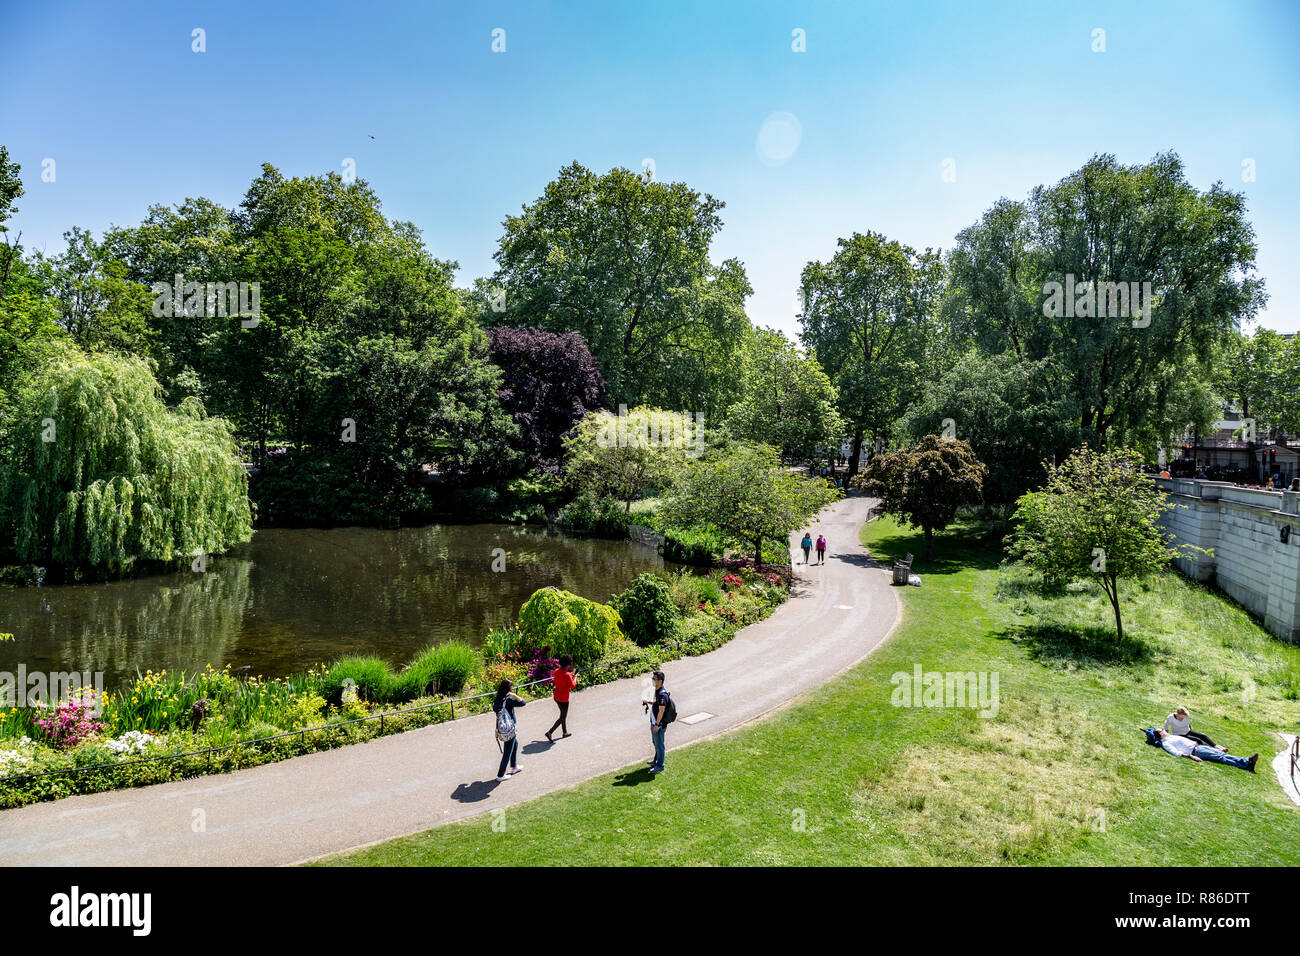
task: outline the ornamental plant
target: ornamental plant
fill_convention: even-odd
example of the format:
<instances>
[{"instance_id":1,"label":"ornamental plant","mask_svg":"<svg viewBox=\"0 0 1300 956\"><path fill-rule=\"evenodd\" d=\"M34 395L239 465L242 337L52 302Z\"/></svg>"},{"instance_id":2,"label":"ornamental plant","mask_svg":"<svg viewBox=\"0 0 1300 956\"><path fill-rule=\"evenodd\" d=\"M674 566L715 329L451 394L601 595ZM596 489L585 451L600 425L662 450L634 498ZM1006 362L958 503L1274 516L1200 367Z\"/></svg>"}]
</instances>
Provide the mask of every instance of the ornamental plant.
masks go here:
<instances>
[{"instance_id":1,"label":"ornamental plant","mask_svg":"<svg viewBox=\"0 0 1300 956\"><path fill-rule=\"evenodd\" d=\"M105 724L92 716L96 703L96 692L89 688L82 688L56 707L52 713L36 719L36 724L43 730L53 746L60 749L70 749L82 741L98 734L105 728Z\"/></svg>"},{"instance_id":2,"label":"ornamental plant","mask_svg":"<svg viewBox=\"0 0 1300 956\"><path fill-rule=\"evenodd\" d=\"M645 646L676 638L680 630L680 618L670 587L663 581L650 573L643 573L636 578L631 586L611 600L610 604L621 616L623 632L638 645Z\"/></svg>"},{"instance_id":3,"label":"ornamental plant","mask_svg":"<svg viewBox=\"0 0 1300 956\"><path fill-rule=\"evenodd\" d=\"M521 608L518 626L528 646L535 648L549 647L556 654L569 654L578 662L595 660L603 653L609 640L620 635L621 617L614 609L551 586L536 591Z\"/></svg>"}]
</instances>

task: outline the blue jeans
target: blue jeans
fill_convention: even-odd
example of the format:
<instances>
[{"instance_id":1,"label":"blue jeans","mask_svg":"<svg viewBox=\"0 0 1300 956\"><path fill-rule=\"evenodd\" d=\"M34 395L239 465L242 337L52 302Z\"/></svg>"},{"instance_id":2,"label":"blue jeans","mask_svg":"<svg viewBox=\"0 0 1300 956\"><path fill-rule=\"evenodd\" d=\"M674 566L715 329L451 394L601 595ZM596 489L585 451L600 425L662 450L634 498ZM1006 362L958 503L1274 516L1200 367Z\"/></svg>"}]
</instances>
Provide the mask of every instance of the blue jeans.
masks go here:
<instances>
[{"instance_id":1,"label":"blue jeans","mask_svg":"<svg viewBox=\"0 0 1300 956\"><path fill-rule=\"evenodd\" d=\"M665 752L664 739L666 728L656 730L653 724L651 728L652 741L654 748L654 762L651 768L664 769Z\"/></svg>"},{"instance_id":2,"label":"blue jeans","mask_svg":"<svg viewBox=\"0 0 1300 956\"><path fill-rule=\"evenodd\" d=\"M506 770L508 765L512 767L517 766L518 739L517 736L512 738L502 746L502 756L497 776L501 777L506 775Z\"/></svg>"},{"instance_id":3,"label":"blue jeans","mask_svg":"<svg viewBox=\"0 0 1300 956\"><path fill-rule=\"evenodd\" d=\"M1214 762L1231 766L1241 769L1249 769L1250 764L1249 759L1221 752L1210 747L1202 745L1195 747L1193 754L1205 761Z\"/></svg>"}]
</instances>

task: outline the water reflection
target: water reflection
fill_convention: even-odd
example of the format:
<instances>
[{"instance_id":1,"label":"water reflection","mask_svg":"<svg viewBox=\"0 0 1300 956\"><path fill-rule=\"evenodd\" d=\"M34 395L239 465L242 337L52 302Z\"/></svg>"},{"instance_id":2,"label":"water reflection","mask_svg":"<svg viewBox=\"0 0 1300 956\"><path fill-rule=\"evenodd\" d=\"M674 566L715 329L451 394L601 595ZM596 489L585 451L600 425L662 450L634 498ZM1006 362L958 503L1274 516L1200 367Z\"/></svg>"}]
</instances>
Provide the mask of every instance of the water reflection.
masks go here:
<instances>
[{"instance_id":1,"label":"water reflection","mask_svg":"<svg viewBox=\"0 0 1300 956\"><path fill-rule=\"evenodd\" d=\"M227 664L269 677L280 676L347 653L375 653L402 664L426 645L456 637L478 645L489 628L513 622L521 604L537 588L554 585L602 602L627 585L637 573L666 566L653 548L633 542L567 538L505 524L397 529L266 530L225 556L209 559L207 574L184 573L100 584L0 590L0 630L15 633L15 641L0 644L0 670L16 671L19 661L32 670L104 671L106 689L117 688L146 668L175 670ZM492 572L493 549L507 551L505 572Z\"/></svg>"}]
</instances>

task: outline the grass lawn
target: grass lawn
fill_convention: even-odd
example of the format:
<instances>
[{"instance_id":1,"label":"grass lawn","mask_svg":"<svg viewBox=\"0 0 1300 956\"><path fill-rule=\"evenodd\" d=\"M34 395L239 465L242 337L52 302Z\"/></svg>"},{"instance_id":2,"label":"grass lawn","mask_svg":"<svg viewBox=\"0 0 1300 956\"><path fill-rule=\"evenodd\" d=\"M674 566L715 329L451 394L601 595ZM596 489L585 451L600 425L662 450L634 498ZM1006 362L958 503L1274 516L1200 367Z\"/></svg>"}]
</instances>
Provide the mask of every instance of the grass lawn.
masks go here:
<instances>
[{"instance_id":1,"label":"grass lawn","mask_svg":"<svg viewBox=\"0 0 1300 956\"><path fill-rule=\"evenodd\" d=\"M999 570L999 551L968 527L936 538L935 562L914 564L924 586L903 589L904 620L889 641L849 672L754 725L670 754L667 773L656 779L638 769L605 776L506 810L504 832L495 832L489 815L333 858L330 863L363 865L590 864L801 864L1294 865L1300 861L1300 812L1282 794L1268 764L1282 744L1272 731L1294 731L1300 712L1300 649L1281 644L1230 601L1170 573L1122 592L1127 641L1116 644L1109 602L1091 585L1043 597L1023 569ZM893 707L891 675L920 663L925 670L997 672L999 701L996 717L982 720L972 708ZM1173 757L1146 745L1137 727L1157 724L1180 702L1191 710L1194 726L1242 756L1260 752L1259 774ZM880 560L905 552L924 553L920 536L883 519L863 528L863 541Z\"/></svg>"}]
</instances>

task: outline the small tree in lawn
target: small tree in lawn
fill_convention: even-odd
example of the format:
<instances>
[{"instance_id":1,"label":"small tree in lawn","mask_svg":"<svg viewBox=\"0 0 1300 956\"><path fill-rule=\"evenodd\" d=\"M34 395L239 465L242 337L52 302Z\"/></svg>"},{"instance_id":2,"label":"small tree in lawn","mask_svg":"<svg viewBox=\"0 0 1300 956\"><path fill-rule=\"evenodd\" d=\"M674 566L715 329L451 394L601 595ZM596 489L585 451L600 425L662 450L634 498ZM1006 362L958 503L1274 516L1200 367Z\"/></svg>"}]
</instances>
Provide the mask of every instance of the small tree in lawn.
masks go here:
<instances>
[{"instance_id":1,"label":"small tree in lawn","mask_svg":"<svg viewBox=\"0 0 1300 956\"><path fill-rule=\"evenodd\" d=\"M784 538L840 496L827 481L791 473L781 468L778 451L769 445L738 443L719 456L692 462L678 479L659 507L659 515L671 525L686 527L709 524L734 541L753 546L756 564L761 564L763 541L770 538Z\"/></svg>"},{"instance_id":2,"label":"small tree in lawn","mask_svg":"<svg viewBox=\"0 0 1300 956\"><path fill-rule=\"evenodd\" d=\"M1154 482L1140 471L1141 456L1127 447L1099 453L1084 445L1061 464L1050 468L1046 487L1020 497L1015 515L1017 527L1008 544L1008 552L1043 574L1045 581L1062 582L1078 579L1094 580L1107 595L1114 611L1117 639L1124 640L1118 589L1120 579L1138 579L1165 568L1181 549L1169 547L1157 520L1169 506ZM1187 550L1203 550L1184 545Z\"/></svg>"},{"instance_id":3,"label":"small tree in lawn","mask_svg":"<svg viewBox=\"0 0 1300 956\"><path fill-rule=\"evenodd\" d=\"M925 538L925 559L933 559L933 532L945 528L953 522L960 507L982 501L982 486L987 471L966 441L927 435L914 447L875 457L865 471L854 477L853 484L881 501L883 511L923 530Z\"/></svg>"}]
</instances>

